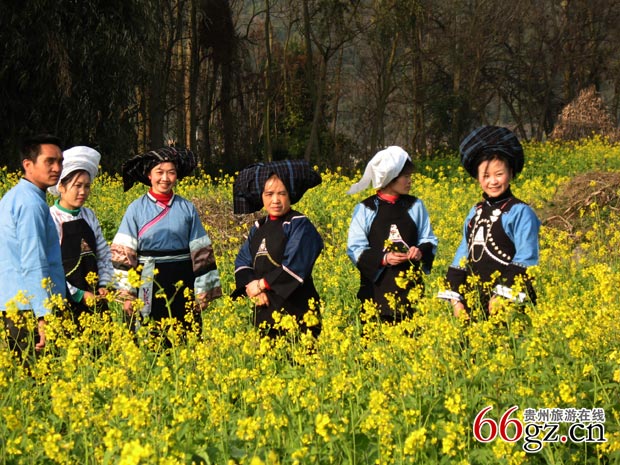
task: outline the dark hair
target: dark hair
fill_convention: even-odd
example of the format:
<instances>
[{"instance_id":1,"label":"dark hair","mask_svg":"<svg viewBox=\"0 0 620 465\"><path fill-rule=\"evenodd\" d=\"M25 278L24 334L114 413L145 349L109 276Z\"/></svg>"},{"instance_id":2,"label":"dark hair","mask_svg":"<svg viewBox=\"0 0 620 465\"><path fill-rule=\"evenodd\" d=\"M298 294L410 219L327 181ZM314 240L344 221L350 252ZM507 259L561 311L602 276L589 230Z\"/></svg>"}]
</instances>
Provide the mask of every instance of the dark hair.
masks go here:
<instances>
[{"instance_id":1,"label":"dark hair","mask_svg":"<svg viewBox=\"0 0 620 465\"><path fill-rule=\"evenodd\" d=\"M145 164L145 168L144 175L148 178L154 168L164 163L171 163L175 166L175 170L179 171L179 168L177 160L169 159L166 159L162 160L152 160L148 163Z\"/></svg>"},{"instance_id":2,"label":"dark hair","mask_svg":"<svg viewBox=\"0 0 620 465\"><path fill-rule=\"evenodd\" d=\"M479 169L480 165L484 162L490 162L494 160L498 160L503 162L507 166L510 173L511 178L514 178L515 174L515 170L511 163L511 158L505 154L501 152L488 151L481 154L476 161L476 173L479 177Z\"/></svg>"},{"instance_id":3,"label":"dark hair","mask_svg":"<svg viewBox=\"0 0 620 465\"><path fill-rule=\"evenodd\" d=\"M90 173L85 169L78 169L76 170L71 172L63 178L60 180L60 184L65 187L74 179L79 175L84 174L84 173L88 174L90 179Z\"/></svg>"},{"instance_id":4,"label":"dark hair","mask_svg":"<svg viewBox=\"0 0 620 465\"><path fill-rule=\"evenodd\" d=\"M413 173L414 169L414 165L411 160L406 160L404 165L397 177L407 174Z\"/></svg>"},{"instance_id":5,"label":"dark hair","mask_svg":"<svg viewBox=\"0 0 620 465\"><path fill-rule=\"evenodd\" d=\"M264 192L267 184L269 181L277 179L277 180L281 181L285 188L287 192L287 194L290 193L291 189L287 181L288 180L282 179L278 173L274 172L273 172L269 174L269 175L265 181L265 182L262 188L262 192Z\"/></svg>"},{"instance_id":6,"label":"dark hair","mask_svg":"<svg viewBox=\"0 0 620 465\"><path fill-rule=\"evenodd\" d=\"M414 165L410 160L406 160L400 172L391 180L389 182L386 186L396 181L397 178L404 175L413 173L414 169Z\"/></svg>"},{"instance_id":7,"label":"dark hair","mask_svg":"<svg viewBox=\"0 0 620 465\"><path fill-rule=\"evenodd\" d=\"M35 162L41 150L41 145L46 144L52 144L57 146L62 149L60 139L54 135L48 134L40 134L28 138L23 141L21 151L21 162L28 160Z\"/></svg>"}]
</instances>

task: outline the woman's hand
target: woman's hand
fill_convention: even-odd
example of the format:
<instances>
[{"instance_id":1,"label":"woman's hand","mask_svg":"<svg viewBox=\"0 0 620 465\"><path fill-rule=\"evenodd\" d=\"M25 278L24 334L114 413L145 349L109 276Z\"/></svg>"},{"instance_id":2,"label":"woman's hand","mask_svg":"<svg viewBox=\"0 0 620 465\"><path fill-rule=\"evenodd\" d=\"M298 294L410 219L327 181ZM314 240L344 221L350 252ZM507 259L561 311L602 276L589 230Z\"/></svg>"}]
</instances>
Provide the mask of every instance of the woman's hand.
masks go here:
<instances>
[{"instance_id":1,"label":"woman's hand","mask_svg":"<svg viewBox=\"0 0 620 465\"><path fill-rule=\"evenodd\" d=\"M407 253L399 252L389 252L385 254L385 258L384 258L386 265L391 266L395 266L400 264L408 260L408 255Z\"/></svg>"},{"instance_id":2,"label":"woman's hand","mask_svg":"<svg viewBox=\"0 0 620 465\"><path fill-rule=\"evenodd\" d=\"M407 252L389 252L385 254L384 259L385 263L390 266L394 266L398 265L407 261L417 261L421 260L422 256L421 250L414 246L409 248Z\"/></svg>"},{"instance_id":3,"label":"woman's hand","mask_svg":"<svg viewBox=\"0 0 620 465\"><path fill-rule=\"evenodd\" d=\"M459 317L464 317L462 318L467 319L469 318L463 302L459 300L452 300L453 311L453 315L458 318Z\"/></svg>"},{"instance_id":4,"label":"woman's hand","mask_svg":"<svg viewBox=\"0 0 620 465\"><path fill-rule=\"evenodd\" d=\"M39 341L35 346L35 350L38 351L42 350L45 346L46 344L45 327L46 323L44 319L39 319L38 323L38 327Z\"/></svg>"},{"instance_id":5,"label":"woman's hand","mask_svg":"<svg viewBox=\"0 0 620 465\"><path fill-rule=\"evenodd\" d=\"M195 308L197 312L201 312L205 310L207 307L208 302L207 301L207 293L201 293L196 296L196 304Z\"/></svg>"},{"instance_id":6,"label":"woman's hand","mask_svg":"<svg viewBox=\"0 0 620 465\"><path fill-rule=\"evenodd\" d=\"M246 293L250 299L258 305L269 305L269 300L267 294L265 293L266 285L264 279L260 279L249 282L246 286Z\"/></svg>"},{"instance_id":7,"label":"woman's hand","mask_svg":"<svg viewBox=\"0 0 620 465\"><path fill-rule=\"evenodd\" d=\"M84 291L82 299L82 302L87 305L89 305L89 301L91 303L94 303L95 298L95 294L89 291Z\"/></svg>"},{"instance_id":8,"label":"woman's hand","mask_svg":"<svg viewBox=\"0 0 620 465\"><path fill-rule=\"evenodd\" d=\"M413 246L408 249L408 250L406 254L408 260L420 261L421 260L423 255L421 250L418 248L414 246Z\"/></svg>"},{"instance_id":9,"label":"woman's hand","mask_svg":"<svg viewBox=\"0 0 620 465\"><path fill-rule=\"evenodd\" d=\"M262 279L257 279L259 280L254 280L248 283L245 288L246 290L246 294L251 298L255 297L262 293L265 289L265 287L264 283L261 283Z\"/></svg>"},{"instance_id":10,"label":"woman's hand","mask_svg":"<svg viewBox=\"0 0 620 465\"><path fill-rule=\"evenodd\" d=\"M496 295L493 295L490 300L488 306L489 315L494 315L497 311L497 306L502 299L502 298Z\"/></svg>"},{"instance_id":11,"label":"woman's hand","mask_svg":"<svg viewBox=\"0 0 620 465\"><path fill-rule=\"evenodd\" d=\"M269 300L267 295L264 291L256 296L252 299L258 306L264 306L269 305Z\"/></svg>"},{"instance_id":12,"label":"woman's hand","mask_svg":"<svg viewBox=\"0 0 620 465\"><path fill-rule=\"evenodd\" d=\"M133 301L131 300L125 300L123 303L123 309L125 313L129 316L132 316L134 313L133 305Z\"/></svg>"}]
</instances>

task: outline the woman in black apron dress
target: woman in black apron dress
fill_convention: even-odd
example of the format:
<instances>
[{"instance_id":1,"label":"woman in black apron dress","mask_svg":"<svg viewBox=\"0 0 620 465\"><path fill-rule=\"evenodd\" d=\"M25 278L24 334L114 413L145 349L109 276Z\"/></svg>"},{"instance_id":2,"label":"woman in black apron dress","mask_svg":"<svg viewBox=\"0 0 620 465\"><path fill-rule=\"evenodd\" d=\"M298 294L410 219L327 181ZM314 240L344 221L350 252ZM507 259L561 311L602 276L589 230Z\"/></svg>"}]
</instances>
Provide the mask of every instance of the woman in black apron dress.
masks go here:
<instances>
[{"instance_id":1,"label":"woman in black apron dress","mask_svg":"<svg viewBox=\"0 0 620 465\"><path fill-rule=\"evenodd\" d=\"M380 320L390 323L398 322L412 315L414 311L416 288L419 296L423 290L423 274L430 274L438 241L432 230L429 216L422 200L409 194L411 186L411 176L414 167L408 154L401 147L391 146L380 151L370 160L360 181L351 187L349 194L361 192L372 184L377 192L364 200L355 207L349 229L347 248L347 254L360 272L360 286L357 296L361 302L371 301L376 305Z\"/></svg>"},{"instance_id":2,"label":"woman in black apron dress","mask_svg":"<svg viewBox=\"0 0 620 465\"><path fill-rule=\"evenodd\" d=\"M486 318L490 313L497 298L520 303L527 301L536 304L536 293L526 269L539 263L539 237L540 221L531 207L512 194L510 183L515 176L522 171L524 164L524 151L516 135L506 128L493 126L483 126L472 131L460 145L461 163L468 173L478 181L483 192L483 199L471 208L464 222L463 237L445 277L449 288L437 296L451 302L455 316L470 317L477 306ZM474 280L467 279L472 276L479 278Z\"/></svg>"},{"instance_id":3,"label":"woman in black apron dress","mask_svg":"<svg viewBox=\"0 0 620 465\"><path fill-rule=\"evenodd\" d=\"M233 192L235 213L252 213L263 208L268 215L256 221L235 260L235 277L236 287L232 297L248 297L255 302L253 324L271 337L283 334L275 326L273 315L274 311L294 316L302 333L310 332L314 337L318 337L321 331L319 296L312 277L313 267L324 246L323 240L315 227L305 215L291 208L309 189L321 183L321 177L304 160L282 160L263 164L251 165L240 172L234 183ZM306 316L313 307L316 318L308 324Z\"/></svg>"},{"instance_id":4,"label":"woman in black apron dress","mask_svg":"<svg viewBox=\"0 0 620 465\"><path fill-rule=\"evenodd\" d=\"M92 210L83 206L90 193L91 183L97 173L100 156L98 152L88 147L78 146L64 152L63 170L58 185L49 189L51 193L60 196L50 208L50 212L56 226L60 240L63 265L66 277L67 293L70 310L76 321L83 312L90 311L105 304L105 296L113 279L113 270L110 249L103 236L100 224Z\"/></svg>"}]
</instances>

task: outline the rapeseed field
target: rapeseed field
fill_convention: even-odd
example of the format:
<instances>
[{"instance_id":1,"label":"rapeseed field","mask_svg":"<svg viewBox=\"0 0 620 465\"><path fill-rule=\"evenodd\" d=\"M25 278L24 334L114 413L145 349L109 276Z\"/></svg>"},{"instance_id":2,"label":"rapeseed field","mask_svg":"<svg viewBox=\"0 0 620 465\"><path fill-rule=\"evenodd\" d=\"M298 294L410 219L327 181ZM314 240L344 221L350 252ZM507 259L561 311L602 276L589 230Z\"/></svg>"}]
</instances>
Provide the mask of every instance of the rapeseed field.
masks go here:
<instances>
[{"instance_id":1,"label":"rapeseed field","mask_svg":"<svg viewBox=\"0 0 620 465\"><path fill-rule=\"evenodd\" d=\"M590 226L577 232L543 225L541 232L541 264L532 270L538 295L538 306L503 303L490 318L468 321L453 317L451 307L435 297L462 235L462 223L470 207L481 198L479 187L458 165L457 156L417 161L411 193L423 199L440 242L437 257L414 316L397 326L379 324L371 307L360 309L356 296L360 276L345 254L347 233L353 206L372 191L350 197L344 193L355 180L337 171L322 172L323 184L309 191L294 208L308 215L322 235L326 244L313 275L322 301L316 304L323 317L323 331L316 343L297 333L295 323L283 317L279 322L288 335L274 340L261 338L251 323L251 302L222 297L204 311L202 337L181 334L172 326L166 329L172 348L143 330L132 332L122 318L121 305L111 300L108 310L83 317L81 331L59 314L49 320L47 348L30 367L18 364L0 341L0 464L245 464L620 464L620 215L614 206L587 202L578 213ZM596 171L620 172L620 147L595 138L574 144L526 144L526 167L512 184L514 195L531 204L543 220L556 195L575 175ZM182 180L175 192L195 200L214 245L225 295L233 291L233 260L248 231L250 219L232 216L232 177L199 175ZM95 180L88 206L96 211L108 240L112 239L127 205L146 190L141 185L123 194L121 178L104 174ZM0 194L6 192L20 176L0 169Z\"/></svg>"}]
</instances>

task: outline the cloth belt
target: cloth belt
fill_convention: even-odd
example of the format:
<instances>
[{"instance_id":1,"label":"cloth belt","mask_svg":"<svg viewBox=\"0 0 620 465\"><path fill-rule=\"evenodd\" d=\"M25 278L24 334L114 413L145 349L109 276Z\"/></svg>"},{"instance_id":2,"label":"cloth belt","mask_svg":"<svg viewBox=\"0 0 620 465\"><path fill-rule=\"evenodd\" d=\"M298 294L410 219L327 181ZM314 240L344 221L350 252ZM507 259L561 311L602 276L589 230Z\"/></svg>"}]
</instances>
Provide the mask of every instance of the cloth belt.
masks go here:
<instances>
[{"instance_id":1,"label":"cloth belt","mask_svg":"<svg viewBox=\"0 0 620 465\"><path fill-rule=\"evenodd\" d=\"M153 286L155 275L156 264L161 263L183 261L190 259L190 253L183 253L185 254L163 256L159 257L145 256L138 256L139 263L143 265L141 276L142 285L138 291L138 296L144 303L144 305L140 311L142 317L147 317L150 315L152 307L152 301L154 297L153 292Z\"/></svg>"}]
</instances>

